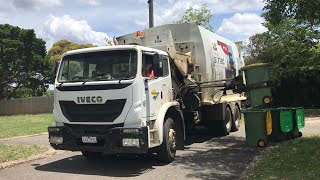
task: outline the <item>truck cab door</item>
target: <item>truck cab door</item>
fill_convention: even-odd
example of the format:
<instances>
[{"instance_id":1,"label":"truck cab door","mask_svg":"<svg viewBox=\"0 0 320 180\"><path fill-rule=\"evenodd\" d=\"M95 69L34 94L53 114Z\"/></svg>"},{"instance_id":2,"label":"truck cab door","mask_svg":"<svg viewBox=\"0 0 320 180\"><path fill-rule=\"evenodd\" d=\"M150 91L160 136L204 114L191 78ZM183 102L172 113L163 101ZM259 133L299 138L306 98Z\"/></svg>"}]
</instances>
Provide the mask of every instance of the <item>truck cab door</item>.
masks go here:
<instances>
[{"instance_id":1,"label":"truck cab door","mask_svg":"<svg viewBox=\"0 0 320 180\"><path fill-rule=\"evenodd\" d=\"M151 119L156 118L158 112L163 104L170 101L172 84L171 83L171 78L169 68L169 64L168 57L166 56L155 54L154 55L144 54L143 57L143 61L142 65L143 67L142 74L144 77L144 82L145 90L144 94L145 98L145 106L143 116Z\"/></svg>"}]
</instances>

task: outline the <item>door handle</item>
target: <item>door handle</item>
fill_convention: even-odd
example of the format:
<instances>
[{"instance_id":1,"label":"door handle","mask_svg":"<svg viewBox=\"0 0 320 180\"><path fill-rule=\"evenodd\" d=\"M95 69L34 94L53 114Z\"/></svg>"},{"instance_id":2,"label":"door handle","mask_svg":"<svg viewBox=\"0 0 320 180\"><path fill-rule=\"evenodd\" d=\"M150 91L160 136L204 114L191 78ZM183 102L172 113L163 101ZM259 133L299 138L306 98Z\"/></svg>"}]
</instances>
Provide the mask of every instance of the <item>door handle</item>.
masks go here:
<instances>
[{"instance_id":1,"label":"door handle","mask_svg":"<svg viewBox=\"0 0 320 180\"><path fill-rule=\"evenodd\" d=\"M163 98L163 94L161 90L160 94L161 100Z\"/></svg>"}]
</instances>

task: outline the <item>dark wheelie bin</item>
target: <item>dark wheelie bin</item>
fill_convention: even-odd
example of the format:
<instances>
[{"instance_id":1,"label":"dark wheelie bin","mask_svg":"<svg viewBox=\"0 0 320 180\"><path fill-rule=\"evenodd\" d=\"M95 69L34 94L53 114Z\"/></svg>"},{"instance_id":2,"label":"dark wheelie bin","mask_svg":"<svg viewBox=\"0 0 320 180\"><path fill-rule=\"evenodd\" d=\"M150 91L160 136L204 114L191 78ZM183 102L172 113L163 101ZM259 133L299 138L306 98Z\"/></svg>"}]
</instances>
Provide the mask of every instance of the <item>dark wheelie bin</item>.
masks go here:
<instances>
[{"instance_id":1,"label":"dark wheelie bin","mask_svg":"<svg viewBox=\"0 0 320 180\"><path fill-rule=\"evenodd\" d=\"M299 137L303 134L298 130L303 127L304 127L304 112L303 108L290 108L280 107L282 108L271 109L272 119L272 131L271 135L268 136L268 140L271 141L279 141L286 140L298 137Z\"/></svg>"},{"instance_id":2,"label":"dark wheelie bin","mask_svg":"<svg viewBox=\"0 0 320 180\"><path fill-rule=\"evenodd\" d=\"M290 133L291 138L301 137L302 135L302 133L298 130L304 127L305 125L305 120L304 109L301 107L297 107L299 108L292 108L293 114L293 129Z\"/></svg>"},{"instance_id":3,"label":"dark wheelie bin","mask_svg":"<svg viewBox=\"0 0 320 180\"><path fill-rule=\"evenodd\" d=\"M292 131L293 127L293 115L291 109L285 108L278 108L274 109L271 109L272 119L272 131L271 135L268 136L268 140L271 141L280 141L289 139L289 132Z\"/></svg>"}]
</instances>

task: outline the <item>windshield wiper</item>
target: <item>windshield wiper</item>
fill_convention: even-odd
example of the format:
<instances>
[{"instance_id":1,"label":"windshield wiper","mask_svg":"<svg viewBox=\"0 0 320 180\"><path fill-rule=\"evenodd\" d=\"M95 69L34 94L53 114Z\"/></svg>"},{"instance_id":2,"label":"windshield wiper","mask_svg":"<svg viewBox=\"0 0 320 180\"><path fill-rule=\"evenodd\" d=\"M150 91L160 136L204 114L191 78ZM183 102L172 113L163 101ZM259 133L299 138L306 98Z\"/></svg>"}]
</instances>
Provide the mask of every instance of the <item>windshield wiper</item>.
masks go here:
<instances>
[{"instance_id":1,"label":"windshield wiper","mask_svg":"<svg viewBox=\"0 0 320 180\"><path fill-rule=\"evenodd\" d=\"M65 82L61 82L59 85L60 88L64 83Z\"/></svg>"},{"instance_id":2,"label":"windshield wiper","mask_svg":"<svg viewBox=\"0 0 320 180\"><path fill-rule=\"evenodd\" d=\"M83 81L82 86L84 86L86 82L96 79L98 77L92 77L94 76L90 77L87 79Z\"/></svg>"},{"instance_id":3,"label":"windshield wiper","mask_svg":"<svg viewBox=\"0 0 320 180\"><path fill-rule=\"evenodd\" d=\"M123 73L123 74L119 80L119 84L121 84L121 80L122 80L127 76L129 75L129 72L127 72Z\"/></svg>"}]
</instances>

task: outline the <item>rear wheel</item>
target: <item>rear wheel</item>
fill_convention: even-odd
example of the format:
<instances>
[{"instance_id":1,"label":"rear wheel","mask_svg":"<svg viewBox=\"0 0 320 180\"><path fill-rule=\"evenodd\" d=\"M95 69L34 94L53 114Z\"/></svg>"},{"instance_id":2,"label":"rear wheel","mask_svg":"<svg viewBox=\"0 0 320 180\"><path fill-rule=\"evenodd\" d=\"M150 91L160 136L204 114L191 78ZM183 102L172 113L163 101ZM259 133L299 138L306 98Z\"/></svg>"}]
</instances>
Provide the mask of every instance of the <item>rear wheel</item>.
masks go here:
<instances>
[{"instance_id":1,"label":"rear wheel","mask_svg":"<svg viewBox=\"0 0 320 180\"><path fill-rule=\"evenodd\" d=\"M173 161L175 157L176 151L176 133L173 119L169 117L170 118L167 118L164 124L163 131L163 141L157 152L159 161L167 163L169 163Z\"/></svg>"},{"instance_id":2,"label":"rear wheel","mask_svg":"<svg viewBox=\"0 0 320 180\"><path fill-rule=\"evenodd\" d=\"M234 111L234 116L233 118L231 132L239 131L238 130L240 126L240 124L241 114L240 109L236 104Z\"/></svg>"},{"instance_id":3,"label":"rear wheel","mask_svg":"<svg viewBox=\"0 0 320 180\"><path fill-rule=\"evenodd\" d=\"M217 120L209 122L207 126L209 130L209 134L216 136L216 135L221 136L225 136L229 134L231 130L232 126L232 114L230 108L227 106L225 110L225 118L222 120Z\"/></svg>"},{"instance_id":4,"label":"rear wheel","mask_svg":"<svg viewBox=\"0 0 320 180\"><path fill-rule=\"evenodd\" d=\"M223 131L223 135L228 135L230 133L232 126L233 119L232 116L231 110L227 105L226 109L225 118L225 129L223 129L224 133Z\"/></svg>"},{"instance_id":5,"label":"rear wheel","mask_svg":"<svg viewBox=\"0 0 320 180\"><path fill-rule=\"evenodd\" d=\"M83 156L87 158L85 159L91 160L98 159L102 157L102 152L95 152L85 151L81 151Z\"/></svg>"}]
</instances>

